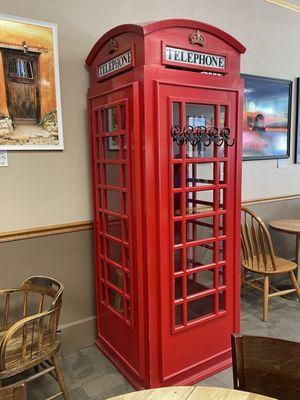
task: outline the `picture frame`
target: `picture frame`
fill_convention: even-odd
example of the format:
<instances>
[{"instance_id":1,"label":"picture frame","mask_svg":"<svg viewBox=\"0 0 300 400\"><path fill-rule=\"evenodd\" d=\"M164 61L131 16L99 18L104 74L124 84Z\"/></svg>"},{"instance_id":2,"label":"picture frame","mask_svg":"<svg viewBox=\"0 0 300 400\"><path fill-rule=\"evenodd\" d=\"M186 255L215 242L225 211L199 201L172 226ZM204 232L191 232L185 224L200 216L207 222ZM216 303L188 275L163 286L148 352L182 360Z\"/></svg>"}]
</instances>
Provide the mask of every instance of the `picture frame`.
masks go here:
<instances>
[{"instance_id":1,"label":"picture frame","mask_svg":"<svg viewBox=\"0 0 300 400\"><path fill-rule=\"evenodd\" d=\"M280 79L259 76L242 74L241 77L244 78L244 99L243 122L243 161L254 160L289 158L290 154L291 111L292 87L292 81Z\"/></svg>"},{"instance_id":2,"label":"picture frame","mask_svg":"<svg viewBox=\"0 0 300 400\"><path fill-rule=\"evenodd\" d=\"M297 94L296 95L296 116L295 135L295 158L294 162L298 164L300 164L300 78L298 77L296 81Z\"/></svg>"},{"instance_id":3,"label":"picture frame","mask_svg":"<svg viewBox=\"0 0 300 400\"><path fill-rule=\"evenodd\" d=\"M15 16L0 14L0 138L0 150L64 150L61 104L59 71L58 52L57 25L52 23L28 19Z\"/></svg>"}]
</instances>

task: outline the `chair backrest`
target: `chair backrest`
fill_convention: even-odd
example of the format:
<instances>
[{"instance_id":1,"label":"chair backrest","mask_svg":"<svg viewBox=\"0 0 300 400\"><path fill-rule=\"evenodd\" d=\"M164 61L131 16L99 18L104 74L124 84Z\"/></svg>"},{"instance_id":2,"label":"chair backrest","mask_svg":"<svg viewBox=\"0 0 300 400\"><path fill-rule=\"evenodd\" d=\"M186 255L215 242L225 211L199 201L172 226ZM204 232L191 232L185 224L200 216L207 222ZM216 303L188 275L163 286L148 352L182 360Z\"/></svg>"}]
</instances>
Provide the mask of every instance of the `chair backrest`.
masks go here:
<instances>
[{"instance_id":1,"label":"chair backrest","mask_svg":"<svg viewBox=\"0 0 300 400\"><path fill-rule=\"evenodd\" d=\"M10 289L2 291L5 298L4 305L2 329L6 331L0 342L0 373L14 366L22 370L24 366L35 365L36 360L56 351L59 346L59 340L57 334L57 329L62 302L63 286L58 280L52 278L41 276L32 276L24 281L19 289ZM22 302L13 302L15 297ZM19 307L19 318L15 318Z\"/></svg>"},{"instance_id":2,"label":"chair backrest","mask_svg":"<svg viewBox=\"0 0 300 400\"><path fill-rule=\"evenodd\" d=\"M242 207L241 230L241 242L243 261L244 265L251 269L259 271L276 270L275 257L271 236L265 224L253 211L248 209L249 208Z\"/></svg>"},{"instance_id":3,"label":"chair backrest","mask_svg":"<svg viewBox=\"0 0 300 400\"><path fill-rule=\"evenodd\" d=\"M43 276L32 276L23 281L21 286L21 290L24 291L27 296L30 293L34 293L38 294L40 299L39 308L38 312L42 312L44 308L45 300L48 297L52 299L51 306L50 304L50 309L57 307L62 301L62 296L64 288L62 283L54 278Z\"/></svg>"},{"instance_id":4,"label":"chair backrest","mask_svg":"<svg viewBox=\"0 0 300 400\"><path fill-rule=\"evenodd\" d=\"M234 382L234 388L260 394L281 400L300 400L300 343L275 338L240 335L232 335L233 374Z\"/></svg>"}]
</instances>

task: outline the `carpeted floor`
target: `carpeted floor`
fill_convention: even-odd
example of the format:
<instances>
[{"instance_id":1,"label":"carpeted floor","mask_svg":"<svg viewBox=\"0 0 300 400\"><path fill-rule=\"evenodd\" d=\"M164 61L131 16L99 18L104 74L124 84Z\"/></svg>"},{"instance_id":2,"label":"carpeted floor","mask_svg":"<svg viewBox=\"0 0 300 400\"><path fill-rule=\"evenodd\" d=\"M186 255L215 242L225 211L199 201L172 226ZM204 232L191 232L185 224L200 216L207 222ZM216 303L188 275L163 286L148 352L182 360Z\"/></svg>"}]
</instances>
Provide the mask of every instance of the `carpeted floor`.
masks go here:
<instances>
[{"instance_id":1,"label":"carpeted floor","mask_svg":"<svg viewBox=\"0 0 300 400\"><path fill-rule=\"evenodd\" d=\"M117 371L111 363L104 357L96 347L92 346L76 352L61 359L64 374L71 400L102 400L134 390L127 382ZM300 342L300 306L299 302L288 300L284 298L275 298L270 301L269 310L269 321L266 323L262 321L262 299L260 294L252 288L242 289L241 332L243 333L266 336L271 336ZM51 377L45 376L30 384L29 389L29 396L28 400L42 400L48 396L56 392L56 384ZM232 372L230 368L220 373L199 383L198 385L225 387L232 387Z\"/></svg>"}]
</instances>

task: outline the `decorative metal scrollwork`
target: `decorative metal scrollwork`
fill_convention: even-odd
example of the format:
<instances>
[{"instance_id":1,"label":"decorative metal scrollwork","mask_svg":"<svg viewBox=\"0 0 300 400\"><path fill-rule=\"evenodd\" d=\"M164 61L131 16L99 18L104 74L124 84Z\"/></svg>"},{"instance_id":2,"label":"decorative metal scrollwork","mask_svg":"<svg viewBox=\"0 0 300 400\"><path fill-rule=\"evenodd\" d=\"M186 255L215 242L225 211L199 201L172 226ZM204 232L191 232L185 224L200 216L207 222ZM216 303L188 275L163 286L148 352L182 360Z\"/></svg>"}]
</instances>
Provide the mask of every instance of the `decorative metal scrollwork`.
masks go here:
<instances>
[{"instance_id":1,"label":"decorative metal scrollwork","mask_svg":"<svg viewBox=\"0 0 300 400\"><path fill-rule=\"evenodd\" d=\"M173 125L171 129L171 135L174 141L180 146L187 142L194 146L200 143L202 143L207 147L214 143L218 146L222 146L223 143L230 147L234 145L235 139L230 137L230 128L226 127L220 128L214 126L208 128L204 126L196 126L198 127L188 126L182 127L179 125Z\"/></svg>"}]
</instances>

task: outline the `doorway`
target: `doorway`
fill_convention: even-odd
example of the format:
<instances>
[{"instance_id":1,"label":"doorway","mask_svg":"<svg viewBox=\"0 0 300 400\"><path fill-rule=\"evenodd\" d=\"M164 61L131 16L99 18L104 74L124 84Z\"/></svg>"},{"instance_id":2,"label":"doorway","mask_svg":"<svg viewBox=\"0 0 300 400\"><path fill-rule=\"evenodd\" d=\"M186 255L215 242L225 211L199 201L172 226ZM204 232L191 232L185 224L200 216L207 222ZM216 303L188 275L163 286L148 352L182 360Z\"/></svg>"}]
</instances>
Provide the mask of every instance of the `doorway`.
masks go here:
<instances>
[{"instance_id":1,"label":"doorway","mask_svg":"<svg viewBox=\"0 0 300 400\"><path fill-rule=\"evenodd\" d=\"M7 103L9 113L15 124L24 125L36 125L40 119L39 83L39 74L38 61L39 53L29 52L25 54L22 50L8 49L3 49L2 52L3 56L5 84L6 89Z\"/></svg>"}]
</instances>

